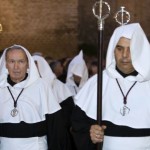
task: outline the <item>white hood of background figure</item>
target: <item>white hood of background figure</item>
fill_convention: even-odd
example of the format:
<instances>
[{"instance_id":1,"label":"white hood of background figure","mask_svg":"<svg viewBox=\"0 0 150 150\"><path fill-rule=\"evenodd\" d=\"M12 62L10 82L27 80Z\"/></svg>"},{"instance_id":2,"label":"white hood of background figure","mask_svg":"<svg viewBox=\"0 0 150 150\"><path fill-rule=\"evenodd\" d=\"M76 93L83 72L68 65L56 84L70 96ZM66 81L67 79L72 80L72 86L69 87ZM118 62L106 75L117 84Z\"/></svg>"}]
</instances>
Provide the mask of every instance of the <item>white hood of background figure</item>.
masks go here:
<instances>
[{"instance_id":1,"label":"white hood of background figure","mask_svg":"<svg viewBox=\"0 0 150 150\"><path fill-rule=\"evenodd\" d=\"M80 80L79 88L83 87L83 86L88 79L88 70L85 62L83 58L83 54L82 49L79 54L73 58L69 65L68 69L67 78L67 84L72 85L74 85L73 74L77 75L81 77L81 82Z\"/></svg>"}]
</instances>

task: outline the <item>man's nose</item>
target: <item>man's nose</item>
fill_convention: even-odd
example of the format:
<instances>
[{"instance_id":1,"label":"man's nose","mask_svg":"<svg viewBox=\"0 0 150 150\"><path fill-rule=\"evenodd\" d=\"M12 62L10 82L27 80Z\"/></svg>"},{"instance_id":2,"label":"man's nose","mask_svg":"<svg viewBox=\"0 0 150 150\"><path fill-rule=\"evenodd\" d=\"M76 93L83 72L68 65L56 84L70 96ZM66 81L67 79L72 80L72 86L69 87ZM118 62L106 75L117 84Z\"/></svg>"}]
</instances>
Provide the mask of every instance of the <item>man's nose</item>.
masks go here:
<instances>
[{"instance_id":1,"label":"man's nose","mask_svg":"<svg viewBox=\"0 0 150 150\"><path fill-rule=\"evenodd\" d=\"M124 49L122 54L123 58L125 58L129 56L129 50L128 49Z\"/></svg>"},{"instance_id":2,"label":"man's nose","mask_svg":"<svg viewBox=\"0 0 150 150\"><path fill-rule=\"evenodd\" d=\"M19 64L17 63L19 62L15 62L14 64L14 68L17 69Z\"/></svg>"}]
</instances>

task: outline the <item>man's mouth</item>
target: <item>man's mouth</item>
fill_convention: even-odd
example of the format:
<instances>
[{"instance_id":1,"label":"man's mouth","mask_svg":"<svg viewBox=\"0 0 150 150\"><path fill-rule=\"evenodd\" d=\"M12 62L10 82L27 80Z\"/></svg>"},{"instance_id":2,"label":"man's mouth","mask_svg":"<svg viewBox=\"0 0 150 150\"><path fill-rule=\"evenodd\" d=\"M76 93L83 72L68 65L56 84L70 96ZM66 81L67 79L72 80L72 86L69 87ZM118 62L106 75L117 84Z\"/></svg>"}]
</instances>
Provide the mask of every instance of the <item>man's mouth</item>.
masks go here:
<instances>
[{"instance_id":1,"label":"man's mouth","mask_svg":"<svg viewBox=\"0 0 150 150\"><path fill-rule=\"evenodd\" d=\"M129 61L121 61L121 63L125 64L129 64L131 62Z\"/></svg>"},{"instance_id":2,"label":"man's mouth","mask_svg":"<svg viewBox=\"0 0 150 150\"><path fill-rule=\"evenodd\" d=\"M128 64L130 62L121 62L124 64Z\"/></svg>"},{"instance_id":3,"label":"man's mouth","mask_svg":"<svg viewBox=\"0 0 150 150\"><path fill-rule=\"evenodd\" d=\"M15 74L20 74L20 72L12 72Z\"/></svg>"}]
</instances>

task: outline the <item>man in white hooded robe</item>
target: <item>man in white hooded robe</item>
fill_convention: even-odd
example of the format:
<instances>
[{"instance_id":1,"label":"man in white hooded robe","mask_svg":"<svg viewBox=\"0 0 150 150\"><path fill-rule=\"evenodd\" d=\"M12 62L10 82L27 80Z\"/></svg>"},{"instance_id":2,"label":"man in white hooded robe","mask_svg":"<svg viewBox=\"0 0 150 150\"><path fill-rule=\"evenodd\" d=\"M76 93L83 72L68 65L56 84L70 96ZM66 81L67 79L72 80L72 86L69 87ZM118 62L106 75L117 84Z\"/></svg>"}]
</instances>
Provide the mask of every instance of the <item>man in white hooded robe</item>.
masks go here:
<instances>
[{"instance_id":1,"label":"man in white hooded robe","mask_svg":"<svg viewBox=\"0 0 150 150\"><path fill-rule=\"evenodd\" d=\"M71 117L72 111L75 105L74 104L73 97L72 99L72 94L67 85L62 82L61 81L57 79L56 75L52 72L52 70L47 62L42 56L34 55L33 54L33 58L36 63L39 73L41 77L47 84L51 85L53 93L56 98L56 99L59 103L62 109L64 120L66 124L66 126L68 130L69 136L70 134L70 139L72 139L72 137L70 133L71 123ZM72 150L74 146L72 142Z\"/></svg>"},{"instance_id":2,"label":"man in white hooded robe","mask_svg":"<svg viewBox=\"0 0 150 150\"><path fill-rule=\"evenodd\" d=\"M87 66L83 57L83 54L82 49L79 54L73 58L69 64L67 73L66 84L69 88L73 95L74 96L76 95L86 82L88 79L88 71Z\"/></svg>"},{"instance_id":3,"label":"man in white hooded robe","mask_svg":"<svg viewBox=\"0 0 150 150\"><path fill-rule=\"evenodd\" d=\"M59 104L56 100L53 94L51 89L40 77L33 59L28 50L23 47L19 45L13 45L12 47L6 48L1 58L0 63L0 150L66 150L66 149L70 150L69 144L69 140L67 140L67 134L65 126L62 115L61 108Z\"/></svg>"},{"instance_id":4,"label":"man in white hooded robe","mask_svg":"<svg viewBox=\"0 0 150 150\"><path fill-rule=\"evenodd\" d=\"M103 81L102 104L102 126L99 126L96 121L97 117L97 75L93 76L85 85L77 95L75 98L76 108L72 116L72 130L75 142L78 150L86 149L87 150L96 150L96 143L103 142L103 150L150 150L150 118L149 120L150 112L150 45L145 34L142 29L139 23L133 23L116 28L110 40L107 52L106 63L106 68L103 73Z\"/></svg>"}]
</instances>

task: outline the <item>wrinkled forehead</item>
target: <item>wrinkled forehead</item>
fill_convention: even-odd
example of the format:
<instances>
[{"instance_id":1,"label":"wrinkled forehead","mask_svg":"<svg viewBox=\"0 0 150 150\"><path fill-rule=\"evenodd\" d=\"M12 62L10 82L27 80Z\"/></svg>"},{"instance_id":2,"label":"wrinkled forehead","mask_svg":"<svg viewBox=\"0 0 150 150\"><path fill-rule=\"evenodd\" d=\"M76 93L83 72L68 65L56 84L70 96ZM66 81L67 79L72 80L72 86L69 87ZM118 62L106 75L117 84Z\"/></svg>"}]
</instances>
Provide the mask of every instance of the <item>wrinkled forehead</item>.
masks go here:
<instances>
[{"instance_id":1,"label":"wrinkled forehead","mask_svg":"<svg viewBox=\"0 0 150 150\"><path fill-rule=\"evenodd\" d=\"M14 51L18 51L22 52L22 53L27 61L28 59L26 52L25 53L24 49L21 49L23 48L16 46L14 46L9 48L6 50L5 57L7 61L8 55L9 53Z\"/></svg>"}]
</instances>

